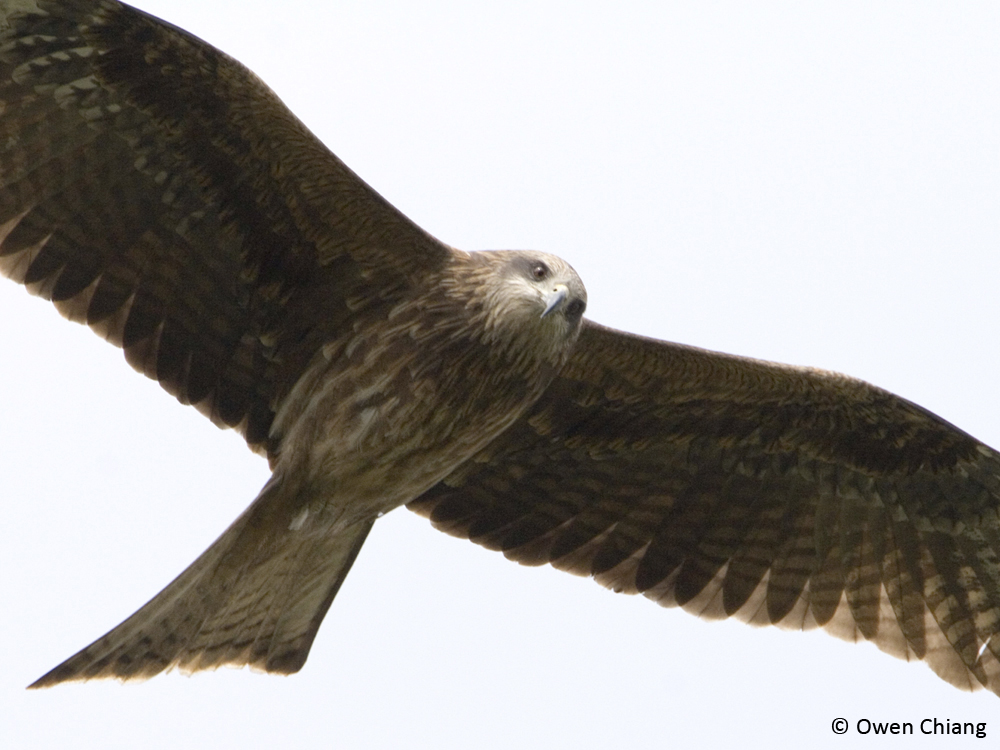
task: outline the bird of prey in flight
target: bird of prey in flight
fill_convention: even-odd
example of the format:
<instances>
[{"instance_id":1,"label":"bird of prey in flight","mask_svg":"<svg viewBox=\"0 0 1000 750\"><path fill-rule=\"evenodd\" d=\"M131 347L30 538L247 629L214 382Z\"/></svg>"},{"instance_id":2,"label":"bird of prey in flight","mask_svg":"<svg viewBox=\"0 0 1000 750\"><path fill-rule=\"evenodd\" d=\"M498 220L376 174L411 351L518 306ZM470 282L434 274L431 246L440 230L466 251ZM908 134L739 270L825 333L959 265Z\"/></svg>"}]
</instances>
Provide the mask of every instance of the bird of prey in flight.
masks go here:
<instances>
[{"instance_id":1,"label":"bird of prey in flight","mask_svg":"<svg viewBox=\"0 0 1000 750\"><path fill-rule=\"evenodd\" d=\"M249 508L195 562L134 615L34 683L38 687L99 677L144 678L175 666L189 671L238 664L286 674L302 668L317 630L377 517L404 504L437 526L526 564L552 566L710 618L730 617L869 640L895 656L923 660L952 685L1000 691L1000 454L916 404L851 377L721 354L610 330L584 318L586 289L568 263L541 252L462 252L436 240L400 214L322 145L249 70L194 36L113 0L0 0L0 272L122 348L129 363L221 426L235 428L274 472Z\"/></svg>"}]
</instances>

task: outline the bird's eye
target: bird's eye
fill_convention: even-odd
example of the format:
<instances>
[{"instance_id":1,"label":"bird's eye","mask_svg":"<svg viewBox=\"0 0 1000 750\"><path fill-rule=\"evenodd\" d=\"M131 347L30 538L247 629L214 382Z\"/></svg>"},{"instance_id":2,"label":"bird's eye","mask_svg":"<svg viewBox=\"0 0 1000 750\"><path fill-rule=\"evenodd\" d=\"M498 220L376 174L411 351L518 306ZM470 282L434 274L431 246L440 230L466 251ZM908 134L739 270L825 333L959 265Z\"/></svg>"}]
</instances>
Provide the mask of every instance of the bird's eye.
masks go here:
<instances>
[{"instance_id":1,"label":"bird's eye","mask_svg":"<svg viewBox=\"0 0 1000 750\"><path fill-rule=\"evenodd\" d=\"M549 268L543 263L539 262L532 266L531 273L535 280L543 280L550 274Z\"/></svg>"}]
</instances>

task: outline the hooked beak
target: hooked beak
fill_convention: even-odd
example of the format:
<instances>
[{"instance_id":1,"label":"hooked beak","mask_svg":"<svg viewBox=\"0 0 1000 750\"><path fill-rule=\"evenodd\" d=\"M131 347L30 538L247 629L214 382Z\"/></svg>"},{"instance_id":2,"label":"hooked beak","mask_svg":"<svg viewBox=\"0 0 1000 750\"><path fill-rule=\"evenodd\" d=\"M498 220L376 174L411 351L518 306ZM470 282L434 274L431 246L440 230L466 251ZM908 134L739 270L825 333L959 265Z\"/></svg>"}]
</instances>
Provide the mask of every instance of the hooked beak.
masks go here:
<instances>
[{"instance_id":1,"label":"hooked beak","mask_svg":"<svg viewBox=\"0 0 1000 750\"><path fill-rule=\"evenodd\" d=\"M563 284L557 284L551 292L544 296L546 306L542 313L541 317L544 318L564 301L568 296L568 287Z\"/></svg>"}]
</instances>

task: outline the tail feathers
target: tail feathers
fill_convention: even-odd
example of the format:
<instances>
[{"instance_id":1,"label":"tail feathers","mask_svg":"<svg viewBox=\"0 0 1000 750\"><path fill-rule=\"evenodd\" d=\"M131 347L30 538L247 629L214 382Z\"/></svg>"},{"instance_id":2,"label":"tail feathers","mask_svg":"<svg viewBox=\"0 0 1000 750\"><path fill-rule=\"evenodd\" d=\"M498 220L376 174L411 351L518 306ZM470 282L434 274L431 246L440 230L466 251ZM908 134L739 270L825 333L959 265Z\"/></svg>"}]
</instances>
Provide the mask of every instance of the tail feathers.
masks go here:
<instances>
[{"instance_id":1,"label":"tail feathers","mask_svg":"<svg viewBox=\"0 0 1000 750\"><path fill-rule=\"evenodd\" d=\"M288 523L295 505L281 497L280 484L272 480L253 504L217 541L160 593L120 625L34 682L29 688L47 687L63 682L112 677L124 680L146 679L175 666L189 672L231 665L289 674L298 671L305 662L317 630L370 530L374 520L361 521L343 528L315 523L304 526Z\"/></svg>"}]
</instances>

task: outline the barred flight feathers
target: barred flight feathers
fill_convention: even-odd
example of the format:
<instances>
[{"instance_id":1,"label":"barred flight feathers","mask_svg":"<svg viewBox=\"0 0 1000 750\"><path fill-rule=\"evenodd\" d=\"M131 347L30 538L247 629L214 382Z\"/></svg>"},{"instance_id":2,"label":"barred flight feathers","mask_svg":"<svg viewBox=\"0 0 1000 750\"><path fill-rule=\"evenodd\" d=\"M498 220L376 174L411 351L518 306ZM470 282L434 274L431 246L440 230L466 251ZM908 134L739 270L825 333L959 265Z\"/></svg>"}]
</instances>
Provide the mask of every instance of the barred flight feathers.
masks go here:
<instances>
[{"instance_id":1,"label":"barred flight feathers","mask_svg":"<svg viewBox=\"0 0 1000 750\"><path fill-rule=\"evenodd\" d=\"M322 343L341 334L361 307L389 307L414 278L444 262L448 250L397 212L329 152L250 71L224 54L183 31L115 2L44 2L3 5L3 13L13 13L0 47L0 272L53 302L72 320L85 323L125 350L127 360L185 403L193 403L221 426L239 427L253 448L267 450L274 407Z\"/></svg>"},{"instance_id":2,"label":"barred flight feathers","mask_svg":"<svg viewBox=\"0 0 1000 750\"><path fill-rule=\"evenodd\" d=\"M861 381L832 373L761 362L628 335L587 322L568 365L543 396L511 429L408 507L430 518L437 528L467 538L525 564L545 564L595 579L618 592L641 593L665 606L679 606L707 618L729 617L799 629L821 626L848 640L869 639L894 656L926 660L941 677L962 688L1000 690L1000 599L1000 517L1000 455L924 409Z\"/></svg>"}]
</instances>

